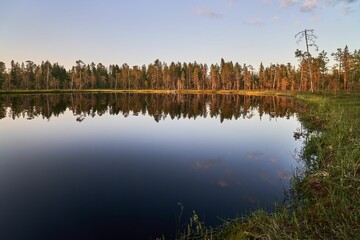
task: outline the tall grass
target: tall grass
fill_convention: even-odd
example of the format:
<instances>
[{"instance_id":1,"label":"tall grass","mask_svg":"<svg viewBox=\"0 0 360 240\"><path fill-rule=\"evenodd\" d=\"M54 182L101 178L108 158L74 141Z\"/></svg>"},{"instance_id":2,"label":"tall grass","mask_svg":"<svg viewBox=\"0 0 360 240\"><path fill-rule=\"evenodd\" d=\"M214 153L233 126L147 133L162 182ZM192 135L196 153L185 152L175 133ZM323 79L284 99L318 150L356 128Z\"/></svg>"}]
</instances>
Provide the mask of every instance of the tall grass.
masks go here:
<instances>
[{"instance_id":1,"label":"tall grass","mask_svg":"<svg viewBox=\"0 0 360 240\"><path fill-rule=\"evenodd\" d=\"M353 93L334 96L297 96L309 102L310 109L299 116L310 133L321 130L320 134L312 134L305 140L307 141L302 153L302 158L307 165L303 176L295 182L294 187L302 194L300 203L294 211L301 224L300 233L302 238L321 239L358 239L360 235L360 174L359 170L360 162L360 94Z\"/></svg>"}]
</instances>

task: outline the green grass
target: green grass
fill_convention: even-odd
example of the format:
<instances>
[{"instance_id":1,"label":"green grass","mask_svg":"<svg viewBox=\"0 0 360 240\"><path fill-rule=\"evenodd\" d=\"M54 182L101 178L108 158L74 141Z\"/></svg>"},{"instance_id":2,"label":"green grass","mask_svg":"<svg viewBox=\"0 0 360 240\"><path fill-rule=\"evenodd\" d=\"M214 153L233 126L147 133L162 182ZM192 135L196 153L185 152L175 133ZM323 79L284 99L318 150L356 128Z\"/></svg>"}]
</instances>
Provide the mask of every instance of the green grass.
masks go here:
<instances>
[{"instance_id":1,"label":"green grass","mask_svg":"<svg viewBox=\"0 0 360 240\"><path fill-rule=\"evenodd\" d=\"M305 140L305 146L301 153L301 158L306 164L306 168L293 179L293 186L295 192L290 206L280 207L271 215L264 211L259 210L241 219L236 219L225 225L221 229L212 239L360 239L360 93L347 94L343 93L337 96L331 95L299 94L294 96L308 104L306 111L300 113L299 117L307 129L308 134Z\"/></svg>"}]
</instances>

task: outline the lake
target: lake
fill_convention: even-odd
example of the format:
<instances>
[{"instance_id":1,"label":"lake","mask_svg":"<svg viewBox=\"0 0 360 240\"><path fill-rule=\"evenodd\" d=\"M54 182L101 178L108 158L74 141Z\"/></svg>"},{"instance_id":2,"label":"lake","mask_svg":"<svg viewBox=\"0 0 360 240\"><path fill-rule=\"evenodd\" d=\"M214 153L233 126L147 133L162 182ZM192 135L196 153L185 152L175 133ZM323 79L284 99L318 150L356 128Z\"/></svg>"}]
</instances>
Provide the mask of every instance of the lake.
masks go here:
<instances>
[{"instance_id":1,"label":"lake","mask_svg":"<svg viewBox=\"0 0 360 240\"><path fill-rule=\"evenodd\" d=\"M282 203L284 199L284 192L289 189L290 180L298 165L293 155L302 148L302 141L294 140L294 133L301 128L296 112L301 107L294 99L281 97L266 97L231 95L121 94L109 93L68 94L0 95L0 239L155 239L163 235L172 240L178 230L187 226L194 210L204 223L214 227L222 223L222 219L233 218L255 209L262 208L272 212L275 202Z\"/></svg>"}]
</instances>

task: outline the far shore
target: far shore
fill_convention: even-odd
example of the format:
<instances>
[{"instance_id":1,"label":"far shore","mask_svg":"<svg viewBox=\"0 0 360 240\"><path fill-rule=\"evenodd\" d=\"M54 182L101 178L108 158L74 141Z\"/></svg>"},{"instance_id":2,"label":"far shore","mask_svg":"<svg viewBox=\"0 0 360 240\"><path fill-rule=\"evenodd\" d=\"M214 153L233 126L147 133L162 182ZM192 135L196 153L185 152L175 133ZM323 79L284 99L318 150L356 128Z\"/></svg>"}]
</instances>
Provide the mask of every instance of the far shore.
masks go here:
<instances>
[{"instance_id":1,"label":"far shore","mask_svg":"<svg viewBox=\"0 0 360 240\"><path fill-rule=\"evenodd\" d=\"M0 94L44 94L67 93L127 93L150 94L223 94L244 95L267 96L291 95L297 92L293 91L286 91L286 92L267 90L199 90L193 89L175 90L153 89L132 90L116 89L118 90L112 89L91 89L75 90L53 89L45 90L0 90Z\"/></svg>"}]
</instances>

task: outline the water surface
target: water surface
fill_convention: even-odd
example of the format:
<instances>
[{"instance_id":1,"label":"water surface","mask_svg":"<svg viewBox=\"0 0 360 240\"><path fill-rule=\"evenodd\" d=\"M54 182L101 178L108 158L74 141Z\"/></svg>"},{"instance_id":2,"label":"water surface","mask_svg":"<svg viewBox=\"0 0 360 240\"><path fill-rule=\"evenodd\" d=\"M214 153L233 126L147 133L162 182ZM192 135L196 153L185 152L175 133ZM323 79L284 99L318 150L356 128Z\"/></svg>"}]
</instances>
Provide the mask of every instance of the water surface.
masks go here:
<instances>
[{"instance_id":1,"label":"water surface","mask_svg":"<svg viewBox=\"0 0 360 240\"><path fill-rule=\"evenodd\" d=\"M173 239L177 227L176 220L180 214L179 202L184 208L180 224L185 227L194 209L205 224L215 226L222 222L218 219L227 219L260 207L272 211L274 201L282 202L292 174L297 164L291 155L301 148L301 142L294 140L293 133L301 126L296 117L296 110L299 106L292 99L276 97L260 97L221 95L159 95L137 94L51 94L47 95L0 95L0 239L155 239L164 235Z\"/></svg>"}]
</instances>

